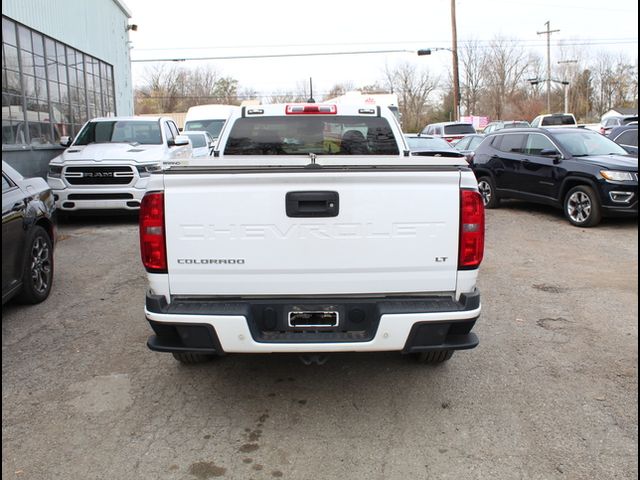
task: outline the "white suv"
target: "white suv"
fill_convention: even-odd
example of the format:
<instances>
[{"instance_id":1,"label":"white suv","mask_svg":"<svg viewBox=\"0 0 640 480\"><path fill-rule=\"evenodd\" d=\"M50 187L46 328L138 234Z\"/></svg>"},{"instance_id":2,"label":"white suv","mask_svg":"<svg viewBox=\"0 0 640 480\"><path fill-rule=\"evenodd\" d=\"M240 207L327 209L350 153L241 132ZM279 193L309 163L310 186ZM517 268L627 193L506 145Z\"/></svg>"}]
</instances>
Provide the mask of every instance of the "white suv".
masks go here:
<instances>
[{"instance_id":1,"label":"white suv","mask_svg":"<svg viewBox=\"0 0 640 480\"><path fill-rule=\"evenodd\" d=\"M62 136L61 145L68 147L63 153L50 161L47 180L53 191L56 205L60 212L72 212L80 210L138 210L146 188L150 171L162 165L183 163L192 156L192 148L189 138L180 134L173 120L167 117L107 117L93 119L85 124L75 139Z\"/></svg>"}]
</instances>

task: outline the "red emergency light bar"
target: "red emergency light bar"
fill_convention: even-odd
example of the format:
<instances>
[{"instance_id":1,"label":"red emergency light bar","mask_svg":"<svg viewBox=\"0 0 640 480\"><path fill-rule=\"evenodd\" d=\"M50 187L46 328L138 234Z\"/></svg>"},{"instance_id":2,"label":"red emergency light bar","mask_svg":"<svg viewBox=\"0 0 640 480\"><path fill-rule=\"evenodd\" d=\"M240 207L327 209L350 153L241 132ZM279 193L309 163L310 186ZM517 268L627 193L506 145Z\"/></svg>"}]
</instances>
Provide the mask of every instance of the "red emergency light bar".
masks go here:
<instances>
[{"instance_id":1,"label":"red emergency light bar","mask_svg":"<svg viewBox=\"0 0 640 480\"><path fill-rule=\"evenodd\" d=\"M285 113L288 115L303 114L337 114L337 105L324 105L310 104L308 105L286 105Z\"/></svg>"}]
</instances>

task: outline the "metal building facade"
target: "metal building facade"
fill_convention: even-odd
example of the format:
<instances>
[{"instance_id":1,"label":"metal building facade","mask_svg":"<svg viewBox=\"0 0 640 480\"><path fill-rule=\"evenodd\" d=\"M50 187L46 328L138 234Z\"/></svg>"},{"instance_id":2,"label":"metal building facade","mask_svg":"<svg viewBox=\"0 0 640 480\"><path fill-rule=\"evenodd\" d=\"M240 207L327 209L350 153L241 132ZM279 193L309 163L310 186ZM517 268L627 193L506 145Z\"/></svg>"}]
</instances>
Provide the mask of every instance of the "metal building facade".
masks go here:
<instances>
[{"instance_id":1,"label":"metal building facade","mask_svg":"<svg viewBox=\"0 0 640 480\"><path fill-rule=\"evenodd\" d=\"M3 131L2 158L25 175L45 175L49 160L60 153L59 136L75 135L86 120L96 116L133 115L134 105L130 58L129 27L130 11L121 0L94 0L83 2L75 0L2 0L3 53L3 67L2 91L3 103Z\"/></svg>"}]
</instances>

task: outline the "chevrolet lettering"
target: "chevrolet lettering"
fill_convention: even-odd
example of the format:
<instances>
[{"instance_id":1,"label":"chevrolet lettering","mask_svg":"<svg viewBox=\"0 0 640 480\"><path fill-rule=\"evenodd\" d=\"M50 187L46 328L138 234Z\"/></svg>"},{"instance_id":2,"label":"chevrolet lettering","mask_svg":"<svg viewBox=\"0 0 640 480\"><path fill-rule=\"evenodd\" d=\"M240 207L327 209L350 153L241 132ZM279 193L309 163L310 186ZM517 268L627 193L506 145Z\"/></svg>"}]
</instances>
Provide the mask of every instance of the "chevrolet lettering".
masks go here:
<instances>
[{"instance_id":1,"label":"chevrolet lettering","mask_svg":"<svg viewBox=\"0 0 640 480\"><path fill-rule=\"evenodd\" d=\"M387 224L373 223L339 223L329 224L313 222L315 223L284 225L269 224L211 225L181 225L179 229L182 233L181 240L231 239L236 240L268 239L281 240L316 238L329 240L342 239L350 239L403 238L423 236L434 238L438 235L438 230L445 228L446 224L442 222L407 222Z\"/></svg>"}]
</instances>

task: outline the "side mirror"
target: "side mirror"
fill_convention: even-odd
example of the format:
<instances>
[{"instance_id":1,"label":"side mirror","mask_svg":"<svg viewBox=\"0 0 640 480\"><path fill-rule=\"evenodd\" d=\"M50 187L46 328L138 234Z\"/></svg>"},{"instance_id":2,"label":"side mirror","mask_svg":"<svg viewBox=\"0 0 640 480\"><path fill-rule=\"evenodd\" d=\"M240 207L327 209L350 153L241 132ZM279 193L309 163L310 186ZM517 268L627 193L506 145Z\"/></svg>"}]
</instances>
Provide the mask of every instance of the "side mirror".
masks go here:
<instances>
[{"instance_id":1,"label":"side mirror","mask_svg":"<svg viewBox=\"0 0 640 480\"><path fill-rule=\"evenodd\" d=\"M540 155L548 158L552 158L554 162L554 163L558 163L560 161L561 155L557 150L553 149L544 149L540 151Z\"/></svg>"},{"instance_id":2,"label":"side mirror","mask_svg":"<svg viewBox=\"0 0 640 480\"><path fill-rule=\"evenodd\" d=\"M188 136L184 135L177 135L173 140L169 140L168 143L169 146L182 146L189 145L190 141Z\"/></svg>"},{"instance_id":3,"label":"side mirror","mask_svg":"<svg viewBox=\"0 0 640 480\"><path fill-rule=\"evenodd\" d=\"M69 147L71 144L73 140L73 137L67 136L61 136L60 139L60 145L64 147Z\"/></svg>"}]
</instances>

